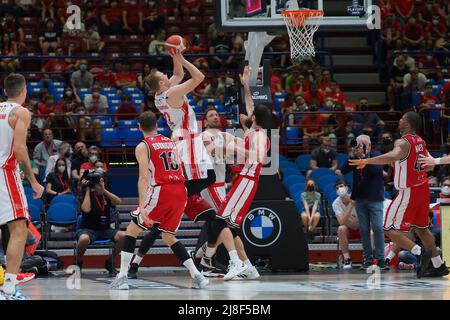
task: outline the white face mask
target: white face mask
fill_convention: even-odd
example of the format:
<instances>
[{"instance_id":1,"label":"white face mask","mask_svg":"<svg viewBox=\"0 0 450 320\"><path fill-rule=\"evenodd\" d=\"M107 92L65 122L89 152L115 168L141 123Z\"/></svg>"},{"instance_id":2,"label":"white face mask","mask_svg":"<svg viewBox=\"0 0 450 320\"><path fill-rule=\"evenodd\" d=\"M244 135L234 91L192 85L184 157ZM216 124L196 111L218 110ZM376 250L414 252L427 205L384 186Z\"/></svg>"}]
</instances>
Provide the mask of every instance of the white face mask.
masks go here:
<instances>
[{"instance_id":1,"label":"white face mask","mask_svg":"<svg viewBox=\"0 0 450 320\"><path fill-rule=\"evenodd\" d=\"M348 189L348 188L344 186L344 187L337 188L339 189L336 192L338 196L342 197L346 195L347 195Z\"/></svg>"},{"instance_id":2,"label":"white face mask","mask_svg":"<svg viewBox=\"0 0 450 320\"><path fill-rule=\"evenodd\" d=\"M450 187L448 186L443 186L441 189L441 193L446 196L450 195Z\"/></svg>"},{"instance_id":3,"label":"white face mask","mask_svg":"<svg viewBox=\"0 0 450 320\"><path fill-rule=\"evenodd\" d=\"M59 167L58 165L58 170L60 173L64 173L66 171L66 167L64 165L60 165Z\"/></svg>"},{"instance_id":4,"label":"white face mask","mask_svg":"<svg viewBox=\"0 0 450 320\"><path fill-rule=\"evenodd\" d=\"M95 155L91 156L90 155L89 159L91 163L95 163L98 159L99 158Z\"/></svg>"},{"instance_id":5,"label":"white face mask","mask_svg":"<svg viewBox=\"0 0 450 320\"><path fill-rule=\"evenodd\" d=\"M104 172L103 168L99 167L100 168L96 168L95 172L101 175L105 173Z\"/></svg>"}]
</instances>

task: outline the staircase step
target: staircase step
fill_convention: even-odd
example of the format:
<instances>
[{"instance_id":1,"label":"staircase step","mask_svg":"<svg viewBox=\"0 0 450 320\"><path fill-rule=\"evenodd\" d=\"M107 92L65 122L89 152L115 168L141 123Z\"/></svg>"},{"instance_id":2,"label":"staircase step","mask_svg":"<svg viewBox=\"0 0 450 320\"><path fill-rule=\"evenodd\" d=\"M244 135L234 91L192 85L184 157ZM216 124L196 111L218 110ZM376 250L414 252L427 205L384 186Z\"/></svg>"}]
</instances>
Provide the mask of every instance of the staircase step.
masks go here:
<instances>
[{"instance_id":1,"label":"staircase step","mask_svg":"<svg viewBox=\"0 0 450 320\"><path fill-rule=\"evenodd\" d=\"M335 71L334 76L334 80L338 82L340 84L353 84L351 85L358 84L379 84L379 74L377 73L336 73Z\"/></svg>"},{"instance_id":2,"label":"staircase step","mask_svg":"<svg viewBox=\"0 0 450 320\"><path fill-rule=\"evenodd\" d=\"M384 92L375 92L365 91L357 92L345 91L347 97L349 102L357 103L361 97L366 97L369 101L371 103L385 103L386 101L386 93Z\"/></svg>"},{"instance_id":3,"label":"staircase step","mask_svg":"<svg viewBox=\"0 0 450 320\"><path fill-rule=\"evenodd\" d=\"M344 45L349 48L358 47L368 47L367 41L367 37L331 37L327 36L324 40L324 44L325 48L341 47Z\"/></svg>"},{"instance_id":4,"label":"staircase step","mask_svg":"<svg viewBox=\"0 0 450 320\"><path fill-rule=\"evenodd\" d=\"M333 57L333 61L334 65L359 65L357 66L366 65L373 65L373 56L368 54L366 55L353 55L347 54L349 55L334 55Z\"/></svg>"},{"instance_id":5,"label":"staircase step","mask_svg":"<svg viewBox=\"0 0 450 320\"><path fill-rule=\"evenodd\" d=\"M351 65L344 65L334 66L334 73L378 73L378 70L376 66L372 64L373 65L357 65L359 66Z\"/></svg>"},{"instance_id":6,"label":"staircase step","mask_svg":"<svg viewBox=\"0 0 450 320\"><path fill-rule=\"evenodd\" d=\"M386 84L378 82L376 83L361 83L357 84L345 83L339 83L340 89L346 93L349 92L361 92L365 91L372 92L370 91L379 92L386 92L387 86L387 84Z\"/></svg>"},{"instance_id":7,"label":"staircase step","mask_svg":"<svg viewBox=\"0 0 450 320\"><path fill-rule=\"evenodd\" d=\"M350 54L355 56L364 55L372 55L373 51L374 50L370 47L360 47L362 46L356 47L342 47L342 43L340 47L325 47L325 49L324 50L329 52L334 55L332 56L341 55L346 55Z\"/></svg>"}]
</instances>

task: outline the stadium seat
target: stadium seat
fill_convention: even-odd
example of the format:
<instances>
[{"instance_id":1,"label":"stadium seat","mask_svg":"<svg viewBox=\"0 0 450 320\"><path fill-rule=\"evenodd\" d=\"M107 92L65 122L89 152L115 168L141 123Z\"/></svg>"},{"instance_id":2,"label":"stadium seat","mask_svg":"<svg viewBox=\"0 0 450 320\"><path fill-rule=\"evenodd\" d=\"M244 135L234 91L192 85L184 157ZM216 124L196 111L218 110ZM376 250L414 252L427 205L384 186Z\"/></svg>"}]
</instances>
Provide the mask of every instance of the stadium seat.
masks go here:
<instances>
[{"instance_id":1,"label":"stadium seat","mask_svg":"<svg viewBox=\"0 0 450 320\"><path fill-rule=\"evenodd\" d=\"M24 191L26 196L32 196L34 194L34 190L30 187L24 187Z\"/></svg>"},{"instance_id":2,"label":"stadium seat","mask_svg":"<svg viewBox=\"0 0 450 320\"><path fill-rule=\"evenodd\" d=\"M411 96L412 100L411 99L412 106L416 107L418 106L420 102L420 98L418 93L416 92L412 92Z\"/></svg>"},{"instance_id":3,"label":"stadium seat","mask_svg":"<svg viewBox=\"0 0 450 320\"><path fill-rule=\"evenodd\" d=\"M120 130L117 128L103 128L101 132L101 144L100 142L101 147L120 147L121 145L122 140Z\"/></svg>"},{"instance_id":4,"label":"stadium seat","mask_svg":"<svg viewBox=\"0 0 450 320\"><path fill-rule=\"evenodd\" d=\"M130 147L134 147L138 145L143 138L142 132L137 128L128 128L126 129L121 129L121 133L124 140L125 145Z\"/></svg>"},{"instance_id":5,"label":"stadium seat","mask_svg":"<svg viewBox=\"0 0 450 320\"><path fill-rule=\"evenodd\" d=\"M137 120L120 120L118 123L119 129L136 128L137 128L138 124Z\"/></svg>"},{"instance_id":6,"label":"stadium seat","mask_svg":"<svg viewBox=\"0 0 450 320\"><path fill-rule=\"evenodd\" d=\"M311 158L309 154L304 154L306 155L301 155L296 158L295 162L300 171L305 172L310 168L310 162Z\"/></svg>"},{"instance_id":7,"label":"stadium seat","mask_svg":"<svg viewBox=\"0 0 450 320\"><path fill-rule=\"evenodd\" d=\"M32 204L28 204L28 210L31 222L36 225L38 225L42 222L41 221L40 215L42 211L36 206Z\"/></svg>"},{"instance_id":8,"label":"stadium seat","mask_svg":"<svg viewBox=\"0 0 450 320\"><path fill-rule=\"evenodd\" d=\"M297 165L296 167L295 163L288 161L280 161L279 163L281 170L290 168L298 170Z\"/></svg>"},{"instance_id":9,"label":"stadium seat","mask_svg":"<svg viewBox=\"0 0 450 320\"><path fill-rule=\"evenodd\" d=\"M338 168L342 168L347 162L349 158L349 156L347 154L343 153L337 153L338 167Z\"/></svg>"},{"instance_id":10,"label":"stadium seat","mask_svg":"<svg viewBox=\"0 0 450 320\"><path fill-rule=\"evenodd\" d=\"M335 183L341 179L336 175L322 175L324 176L320 176L316 181L318 185L318 191L320 192L324 192L325 190L324 188L331 183Z\"/></svg>"},{"instance_id":11,"label":"stadium seat","mask_svg":"<svg viewBox=\"0 0 450 320\"><path fill-rule=\"evenodd\" d=\"M296 168L281 168L281 170L283 174L284 177L287 177L293 175L300 175L300 173L298 169Z\"/></svg>"},{"instance_id":12,"label":"stadium seat","mask_svg":"<svg viewBox=\"0 0 450 320\"><path fill-rule=\"evenodd\" d=\"M111 93L117 94L117 89L114 87L108 87L106 88L101 88L100 93L104 95L113 94Z\"/></svg>"},{"instance_id":13,"label":"stadium seat","mask_svg":"<svg viewBox=\"0 0 450 320\"><path fill-rule=\"evenodd\" d=\"M77 209L79 205L79 203L77 199L74 195L66 194L64 195L55 196L52 200L50 204L51 205L53 205L59 203L64 203L72 206L76 208Z\"/></svg>"},{"instance_id":14,"label":"stadium seat","mask_svg":"<svg viewBox=\"0 0 450 320\"><path fill-rule=\"evenodd\" d=\"M161 118L157 120L157 126L160 127L166 127L167 125L167 120L166 122L165 118Z\"/></svg>"},{"instance_id":15,"label":"stadium seat","mask_svg":"<svg viewBox=\"0 0 450 320\"><path fill-rule=\"evenodd\" d=\"M275 99L274 102L274 107L275 111L281 111L281 106L284 101L284 98L280 99Z\"/></svg>"},{"instance_id":16,"label":"stadium seat","mask_svg":"<svg viewBox=\"0 0 450 320\"><path fill-rule=\"evenodd\" d=\"M350 172L345 175L344 176L344 180L347 185L352 186L353 182L353 171Z\"/></svg>"},{"instance_id":17,"label":"stadium seat","mask_svg":"<svg viewBox=\"0 0 450 320\"><path fill-rule=\"evenodd\" d=\"M108 114L113 115L115 115L117 111L117 109L120 107L117 105L109 105L108 110Z\"/></svg>"},{"instance_id":18,"label":"stadium seat","mask_svg":"<svg viewBox=\"0 0 450 320\"><path fill-rule=\"evenodd\" d=\"M392 200L392 195L387 191L385 191L384 196L386 199Z\"/></svg>"},{"instance_id":19,"label":"stadium seat","mask_svg":"<svg viewBox=\"0 0 450 320\"><path fill-rule=\"evenodd\" d=\"M314 170L313 170L311 174L311 178L316 181L318 181L319 178L326 175L330 175L335 176L335 172L328 168L318 168Z\"/></svg>"},{"instance_id":20,"label":"stadium seat","mask_svg":"<svg viewBox=\"0 0 450 320\"><path fill-rule=\"evenodd\" d=\"M276 92L274 96L275 96L275 99L283 99L283 102L286 95L286 92Z\"/></svg>"},{"instance_id":21,"label":"stadium seat","mask_svg":"<svg viewBox=\"0 0 450 320\"><path fill-rule=\"evenodd\" d=\"M306 182L306 181L305 177L299 174L297 175L292 175L285 177L284 178L282 182L283 186L285 186L288 190L289 188L289 186L297 183Z\"/></svg>"},{"instance_id":22,"label":"stadium seat","mask_svg":"<svg viewBox=\"0 0 450 320\"><path fill-rule=\"evenodd\" d=\"M220 100L218 99L203 99L202 101L202 105L201 105L203 109L205 109L207 105L212 103L217 108L217 106L221 105L222 104Z\"/></svg>"},{"instance_id":23,"label":"stadium seat","mask_svg":"<svg viewBox=\"0 0 450 320\"><path fill-rule=\"evenodd\" d=\"M167 127L158 127L157 132L158 130L158 134L160 134L164 136L169 137L169 135L170 129Z\"/></svg>"},{"instance_id":24,"label":"stadium seat","mask_svg":"<svg viewBox=\"0 0 450 320\"><path fill-rule=\"evenodd\" d=\"M305 183L307 182L303 181L305 182L299 182L289 185L289 187L287 188L292 198L299 198L302 192L303 193L305 190Z\"/></svg>"},{"instance_id":25,"label":"stadium seat","mask_svg":"<svg viewBox=\"0 0 450 320\"><path fill-rule=\"evenodd\" d=\"M47 212L47 224L57 225L61 226L62 225L68 225L75 224L77 220L77 210L74 206L67 203L56 203L51 205Z\"/></svg>"},{"instance_id":26,"label":"stadium seat","mask_svg":"<svg viewBox=\"0 0 450 320\"><path fill-rule=\"evenodd\" d=\"M123 93L128 95L131 96L134 94L141 94L142 96L142 93L140 89L136 87L128 87L130 88L125 88L123 89Z\"/></svg>"},{"instance_id":27,"label":"stadium seat","mask_svg":"<svg viewBox=\"0 0 450 320\"><path fill-rule=\"evenodd\" d=\"M286 127L286 143L292 145L301 143L301 139L299 137L299 132L297 127Z\"/></svg>"},{"instance_id":28,"label":"stadium seat","mask_svg":"<svg viewBox=\"0 0 450 320\"><path fill-rule=\"evenodd\" d=\"M295 199L295 203L297 210L297 211L300 215L304 210L303 203L301 199L297 199L296 201Z\"/></svg>"}]
</instances>

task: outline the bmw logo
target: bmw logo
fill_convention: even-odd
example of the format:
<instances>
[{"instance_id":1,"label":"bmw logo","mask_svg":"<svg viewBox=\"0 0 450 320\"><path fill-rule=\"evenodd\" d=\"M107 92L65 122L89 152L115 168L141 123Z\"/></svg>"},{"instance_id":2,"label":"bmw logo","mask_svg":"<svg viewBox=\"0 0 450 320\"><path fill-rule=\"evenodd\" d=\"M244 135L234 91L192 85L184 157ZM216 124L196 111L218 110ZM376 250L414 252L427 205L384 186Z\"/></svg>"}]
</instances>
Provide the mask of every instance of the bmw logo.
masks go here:
<instances>
[{"instance_id":1,"label":"bmw logo","mask_svg":"<svg viewBox=\"0 0 450 320\"><path fill-rule=\"evenodd\" d=\"M261 208L256 208L249 212L244 221L242 229L244 235L248 242L258 247L267 247L271 245L277 241L281 233L281 224L280 219L276 213L272 210L267 208L259 207Z\"/></svg>"}]
</instances>

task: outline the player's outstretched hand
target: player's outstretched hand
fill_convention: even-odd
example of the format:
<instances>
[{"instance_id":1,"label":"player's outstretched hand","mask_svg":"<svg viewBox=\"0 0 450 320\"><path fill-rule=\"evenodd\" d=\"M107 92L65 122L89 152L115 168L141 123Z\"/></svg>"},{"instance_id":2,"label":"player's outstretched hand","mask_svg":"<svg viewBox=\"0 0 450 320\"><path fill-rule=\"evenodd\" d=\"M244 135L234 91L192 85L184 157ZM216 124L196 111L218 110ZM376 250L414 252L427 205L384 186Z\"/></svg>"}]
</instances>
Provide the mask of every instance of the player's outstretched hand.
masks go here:
<instances>
[{"instance_id":1,"label":"player's outstretched hand","mask_svg":"<svg viewBox=\"0 0 450 320\"><path fill-rule=\"evenodd\" d=\"M435 159L430 155L431 156L421 155L423 154L419 155L418 163L421 165L423 166L421 167L434 166L436 164Z\"/></svg>"},{"instance_id":2,"label":"player's outstretched hand","mask_svg":"<svg viewBox=\"0 0 450 320\"><path fill-rule=\"evenodd\" d=\"M363 169L367 164L367 159L351 159L353 160L349 160L349 165L354 166L356 166L357 169Z\"/></svg>"},{"instance_id":3,"label":"player's outstretched hand","mask_svg":"<svg viewBox=\"0 0 450 320\"><path fill-rule=\"evenodd\" d=\"M249 66L245 66L242 74L239 75L241 82L242 85L246 85L248 84L251 71L251 68Z\"/></svg>"},{"instance_id":4,"label":"player's outstretched hand","mask_svg":"<svg viewBox=\"0 0 450 320\"><path fill-rule=\"evenodd\" d=\"M170 50L169 49L168 53L172 58L174 62L179 61L177 62L181 62L183 58L182 52L178 49L177 48L175 53L174 53Z\"/></svg>"},{"instance_id":5,"label":"player's outstretched hand","mask_svg":"<svg viewBox=\"0 0 450 320\"><path fill-rule=\"evenodd\" d=\"M34 182L31 186L35 193L33 195L33 199L38 199L42 197L44 191L44 187L37 182Z\"/></svg>"}]
</instances>

